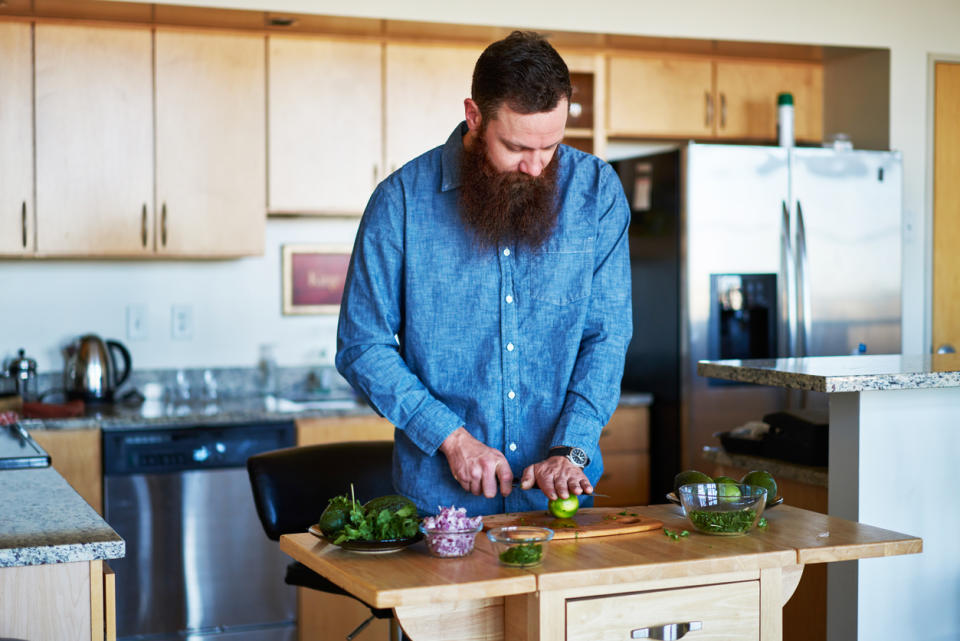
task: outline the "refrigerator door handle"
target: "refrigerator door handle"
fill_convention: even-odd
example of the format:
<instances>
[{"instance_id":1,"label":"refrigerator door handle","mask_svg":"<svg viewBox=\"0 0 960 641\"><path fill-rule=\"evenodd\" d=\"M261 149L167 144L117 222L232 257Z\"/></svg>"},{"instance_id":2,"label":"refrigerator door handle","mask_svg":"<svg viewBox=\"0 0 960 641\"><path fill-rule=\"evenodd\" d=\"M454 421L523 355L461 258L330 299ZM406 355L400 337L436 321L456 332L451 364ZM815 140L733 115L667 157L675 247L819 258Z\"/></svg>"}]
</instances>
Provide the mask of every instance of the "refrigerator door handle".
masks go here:
<instances>
[{"instance_id":1,"label":"refrigerator door handle","mask_svg":"<svg viewBox=\"0 0 960 641\"><path fill-rule=\"evenodd\" d=\"M796 294L795 263L791 238L790 212L786 202L782 199L781 204L782 212L780 242L780 255L781 259L780 272L780 310L782 321L780 325L780 335L781 345L786 345L786 351L780 355L787 357L796 357L797 328L796 317Z\"/></svg>"},{"instance_id":2,"label":"refrigerator door handle","mask_svg":"<svg viewBox=\"0 0 960 641\"><path fill-rule=\"evenodd\" d=\"M800 357L807 356L811 348L810 344L812 331L811 304L810 288L808 274L808 265L805 236L805 228L801 202L798 199L797 204L796 235L796 250L795 257L796 261L797 303L797 318L798 350L795 356Z\"/></svg>"}]
</instances>

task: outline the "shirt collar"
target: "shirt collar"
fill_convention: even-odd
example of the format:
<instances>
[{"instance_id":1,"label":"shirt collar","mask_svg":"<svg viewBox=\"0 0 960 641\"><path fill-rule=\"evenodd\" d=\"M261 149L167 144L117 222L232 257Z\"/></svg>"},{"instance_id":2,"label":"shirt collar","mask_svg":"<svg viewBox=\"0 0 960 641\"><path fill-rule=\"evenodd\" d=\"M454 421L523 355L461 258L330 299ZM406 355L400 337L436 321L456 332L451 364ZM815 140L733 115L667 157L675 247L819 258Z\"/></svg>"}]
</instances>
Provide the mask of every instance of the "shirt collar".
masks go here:
<instances>
[{"instance_id":1,"label":"shirt collar","mask_svg":"<svg viewBox=\"0 0 960 641\"><path fill-rule=\"evenodd\" d=\"M469 130L466 121L462 121L451 134L443 147L442 154L442 176L441 191L448 191L460 187L461 183L460 171L463 148L463 138Z\"/></svg>"}]
</instances>

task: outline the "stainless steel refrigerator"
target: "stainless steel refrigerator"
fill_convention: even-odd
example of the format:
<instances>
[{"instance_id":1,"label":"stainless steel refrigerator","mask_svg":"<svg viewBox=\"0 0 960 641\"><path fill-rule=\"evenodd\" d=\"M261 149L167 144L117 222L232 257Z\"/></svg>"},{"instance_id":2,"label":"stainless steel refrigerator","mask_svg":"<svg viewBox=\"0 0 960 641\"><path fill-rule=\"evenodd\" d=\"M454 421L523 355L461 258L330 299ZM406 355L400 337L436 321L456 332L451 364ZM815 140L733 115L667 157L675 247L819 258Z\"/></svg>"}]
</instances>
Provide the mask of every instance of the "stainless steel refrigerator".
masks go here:
<instances>
[{"instance_id":1,"label":"stainless steel refrigerator","mask_svg":"<svg viewBox=\"0 0 960 641\"><path fill-rule=\"evenodd\" d=\"M692 143L670 152L612 162L621 178L633 213L630 242L634 290L634 337L627 355L623 387L654 392L651 430L652 496L669 489L673 474L683 467L698 467L703 446L719 444L714 435L789 406L825 404L825 399L752 385L726 384L697 376L696 361L703 359L844 355L855 353L899 353L901 348L901 156L896 152L701 144ZM658 396L674 408L656 409Z\"/></svg>"}]
</instances>

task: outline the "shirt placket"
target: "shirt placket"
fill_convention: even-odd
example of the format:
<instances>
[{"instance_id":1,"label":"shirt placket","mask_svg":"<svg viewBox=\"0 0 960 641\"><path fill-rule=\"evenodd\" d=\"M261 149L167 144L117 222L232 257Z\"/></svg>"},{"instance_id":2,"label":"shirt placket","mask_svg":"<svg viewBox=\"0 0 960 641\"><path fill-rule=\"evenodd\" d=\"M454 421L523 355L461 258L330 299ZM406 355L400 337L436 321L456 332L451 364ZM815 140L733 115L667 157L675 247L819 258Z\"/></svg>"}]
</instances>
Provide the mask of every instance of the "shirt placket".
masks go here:
<instances>
[{"instance_id":1,"label":"shirt placket","mask_svg":"<svg viewBox=\"0 0 960 641\"><path fill-rule=\"evenodd\" d=\"M502 275L500 289L501 302L500 324L502 376L503 384L501 388L504 421L503 432L504 453L512 469L520 473L519 463L521 459L521 435L519 431L519 364L522 348L518 341L519 328L514 280L516 261L516 255L512 249L504 246L499 249L499 260ZM505 507L507 511L515 511L511 504L517 500L512 494L507 497Z\"/></svg>"}]
</instances>

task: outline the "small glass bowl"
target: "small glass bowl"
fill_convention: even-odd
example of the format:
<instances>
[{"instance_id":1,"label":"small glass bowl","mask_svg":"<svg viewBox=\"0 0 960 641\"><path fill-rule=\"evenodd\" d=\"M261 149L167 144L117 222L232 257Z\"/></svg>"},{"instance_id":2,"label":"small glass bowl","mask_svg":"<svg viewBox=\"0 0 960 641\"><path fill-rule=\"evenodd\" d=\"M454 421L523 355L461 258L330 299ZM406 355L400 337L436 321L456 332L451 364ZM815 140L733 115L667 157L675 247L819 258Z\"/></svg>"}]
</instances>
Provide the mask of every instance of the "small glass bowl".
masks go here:
<instances>
[{"instance_id":1,"label":"small glass bowl","mask_svg":"<svg viewBox=\"0 0 960 641\"><path fill-rule=\"evenodd\" d=\"M706 534L726 536L735 536L744 534L755 526L765 507L767 491L764 487L739 484L709 483L683 485L679 488L681 504L685 514L695 529Z\"/></svg>"},{"instance_id":2,"label":"small glass bowl","mask_svg":"<svg viewBox=\"0 0 960 641\"><path fill-rule=\"evenodd\" d=\"M548 528L531 526L505 526L492 529L487 533L488 537L494 544L500 563L507 566L516 567L528 567L540 564L547 552L547 545L554 535L554 531Z\"/></svg>"},{"instance_id":3,"label":"small glass bowl","mask_svg":"<svg viewBox=\"0 0 960 641\"><path fill-rule=\"evenodd\" d=\"M483 527L481 523L474 528L462 530L444 530L427 528L421 523L420 530L424 535L426 544L429 552L432 556L440 558L455 558L467 556L473 551L477 534Z\"/></svg>"}]
</instances>

